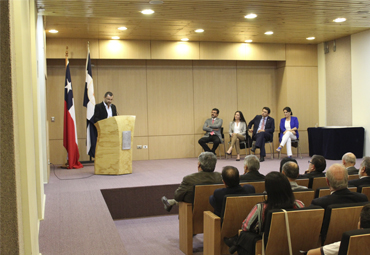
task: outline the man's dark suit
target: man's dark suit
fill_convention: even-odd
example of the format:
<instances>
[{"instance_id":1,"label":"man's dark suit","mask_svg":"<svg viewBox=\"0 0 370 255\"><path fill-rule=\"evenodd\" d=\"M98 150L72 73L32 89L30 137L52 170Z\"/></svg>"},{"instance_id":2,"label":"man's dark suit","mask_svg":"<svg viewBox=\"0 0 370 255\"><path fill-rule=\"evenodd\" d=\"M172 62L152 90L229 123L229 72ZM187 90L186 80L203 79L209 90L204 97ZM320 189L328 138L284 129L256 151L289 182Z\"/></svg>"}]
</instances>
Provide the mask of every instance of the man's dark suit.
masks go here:
<instances>
[{"instance_id":1,"label":"man's dark suit","mask_svg":"<svg viewBox=\"0 0 370 255\"><path fill-rule=\"evenodd\" d=\"M354 175L358 174L359 170L360 169L358 169L353 166L347 168L348 174L349 175Z\"/></svg>"},{"instance_id":2,"label":"man's dark suit","mask_svg":"<svg viewBox=\"0 0 370 255\"><path fill-rule=\"evenodd\" d=\"M108 114L103 101L100 103L95 105L94 116L94 123L95 123L103 119L106 119L108 116ZM113 116L117 116L116 106L113 104L109 105L112 107L112 114Z\"/></svg>"},{"instance_id":3,"label":"man's dark suit","mask_svg":"<svg viewBox=\"0 0 370 255\"><path fill-rule=\"evenodd\" d=\"M313 199L311 204L313 205L317 205L323 207L325 210L329 205L336 204L341 204L352 203L363 202L367 202L368 200L367 196L363 194L355 192L352 192L346 188L344 189L338 190L333 193L333 194L318 198Z\"/></svg>"},{"instance_id":4,"label":"man's dark suit","mask_svg":"<svg viewBox=\"0 0 370 255\"><path fill-rule=\"evenodd\" d=\"M250 121L248 125L248 129L251 129L252 125L253 127L253 134L252 139L256 141L256 147L260 148L260 154L261 158L266 156L265 147L265 142L268 141L272 141L273 139L273 133L275 129L274 119L268 116L264 128L265 132L263 132L257 133L260 121L261 121L262 117L262 115L256 115L254 119Z\"/></svg>"},{"instance_id":5,"label":"man's dark suit","mask_svg":"<svg viewBox=\"0 0 370 255\"><path fill-rule=\"evenodd\" d=\"M257 171L249 171L249 172L240 176L240 182L244 182L257 181L263 181L265 180L265 176Z\"/></svg>"},{"instance_id":6,"label":"man's dark suit","mask_svg":"<svg viewBox=\"0 0 370 255\"><path fill-rule=\"evenodd\" d=\"M246 184L243 187L239 185L236 187L229 187L218 189L215 190L213 195L210 196L209 201L213 208L214 208L214 212L217 216L221 216L221 214L223 199L225 195L238 194L246 194L255 193L255 188L251 185Z\"/></svg>"},{"instance_id":7,"label":"man's dark suit","mask_svg":"<svg viewBox=\"0 0 370 255\"><path fill-rule=\"evenodd\" d=\"M194 185L201 184L213 184L222 183L222 178L220 173L218 172L207 172L201 171L185 176L182 181L175 193L174 199L179 202L181 201L189 203L193 203L194 197Z\"/></svg>"},{"instance_id":8,"label":"man's dark suit","mask_svg":"<svg viewBox=\"0 0 370 255\"><path fill-rule=\"evenodd\" d=\"M301 175L299 175L297 179L315 178L318 177L325 177L325 173L321 172L313 171L313 172Z\"/></svg>"},{"instance_id":9,"label":"man's dark suit","mask_svg":"<svg viewBox=\"0 0 370 255\"><path fill-rule=\"evenodd\" d=\"M370 178L368 175L367 177L360 178L362 177L359 178L361 179L352 180L348 181L348 185L350 185L358 187L364 185L370 185Z\"/></svg>"}]
</instances>

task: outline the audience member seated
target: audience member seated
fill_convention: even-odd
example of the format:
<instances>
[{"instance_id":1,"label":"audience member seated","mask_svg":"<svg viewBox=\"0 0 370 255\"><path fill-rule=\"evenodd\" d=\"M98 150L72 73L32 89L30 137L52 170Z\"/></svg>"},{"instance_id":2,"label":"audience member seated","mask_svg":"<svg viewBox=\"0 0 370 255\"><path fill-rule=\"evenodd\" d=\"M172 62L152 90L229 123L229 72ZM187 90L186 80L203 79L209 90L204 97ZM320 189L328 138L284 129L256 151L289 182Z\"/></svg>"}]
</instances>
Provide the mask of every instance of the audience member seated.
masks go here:
<instances>
[{"instance_id":1,"label":"audience member seated","mask_svg":"<svg viewBox=\"0 0 370 255\"><path fill-rule=\"evenodd\" d=\"M288 179L290 183L292 190L298 190L307 189L307 187L298 185L295 180L296 180L299 174L299 167L297 163L293 162L288 162L283 165L282 172Z\"/></svg>"},{"instance_id":2,"label":"audience member seated","mask_svg":"<svg viewBox=\"0 0 370 255\"><path fill-rule=\"evenodd\" d=\"M344 154L342 158L343 165L344 165L348 172L348 175L354 175L359 173L359 170L354 167L356 163L356 157L353 153L349 152L345 154Z\"/></svg>"},{"instance_id":3,"label":"audience member seated","mask_svg":"<svg viewBox=\"0 0 370 255\"><path fill-rule=\"evenodd\" d=\"M326 168L326 161L324 157L320 155L313 155L311 159L308 163L309 163L309 167L308 170L305 171L305 174L299 176L299 179L306 178L325 177L325 173L323 173Z\"/></svg>"},{"instance_id":4,"label":"audience member seated","mask_svg":"<svg viewBox=\"0 0 370 255\"><path fill-rule=\"evenodd\" d=\"M281 174L282 172L282 168L285 163L290 162L290 161L295 163L298 164L296 160L293 158L289 157L285 157L281 159L280 163L280 167L279 170Z\"/></svg>"},{"instance_id":5,"label":"audience member seated","mask_svg":"<svg viewBox=\"0 0 370 255\"><path fill-rule=\"evenodd\" d=\"M194 197L194 185L205 184L213 184L222 183L222 178L220 172L214 172L217 160L217 158L215 154L211 152L202 152L198 158L198 172L185 176L182 181L180 185L175 192L174 199L167 199L164 195L161 199L164 205L164 208L169 212L173 206L178 204L178 202L182 202L193 203Z\"/></svg>"},{"instance_id":6,"label":"audience member seated","mask_svg":"<svg viewBox=\"0 0 370 255\"><path fill-rule=\"evenodd\" d=\"M307 255L338 255L339 250L341 242L339 242L341 241L326 245L325 246L308 251ZM363 207L361 212L360 215L358 225L358 229L370 228L370 204L368 204Z\"/></svg>"},{"instance_id":7,"label":"audience member seated","mask_svg":"<svg viewBox=\"0 0 370 255\"><path fill-rule=\"evenodd\" d=\"M341 164L332 164L327 171L326 176L326 180L332 194L319 198L314 198L311 204L320 206L326 209L328 205L335 204L340 204L362 202L368 202L366 195L348 190L348 174L346 168Z\"/></svg>"},{"instance_id":8,"label":"audience member seated","mask_svg":"<svg viewBox=\"0 0 370 255\"><path fill-rule=\"evenodd\" d=\"M265 142L268 141L273 141L273 133L275 130L274 118L269 117L270 112L270 108L268 107L263 107L261 115L256 115L254 119L249 122L248 127L250 133L252 133L252 139L256 141L253 146L251 150L253 152L255 152L256 148L260 148L260 162L263 162L266 155L265 148ZM253 125L253 130L252 128Z\"/></svg>"},{"instance_id":9,"label":"audience member seated","mask_svg":"<svg viewBox=\"0 0 370 255\"><path fill-rule=\"evenodd\" d=\"M364 185L370 185L370 157L364 157L362 162L360 166L359 173L360 178L356 180L352 180L348 182L349 185L358 187Z\"/></svg>"},{"instance_id":10,"label":"audience member seated","mask_svg":"<svg viewBox=\"0 0 370 255\"><path fill-rule=\"evenodd\" d=\"M260 161L259 161L257 156L253 155L247 155L244 160L244 174L240 176L240 181L244 182L257 181L263 181L265 180L265 176L263 174L259 173L260 165Z\"/></svg>"},{"instance_id":11,"label":"audience member seated","mask_svg":"<svg viewBox=\"0 0 370 255\"><path fill-rule=\"evenodd\" d=\"M239 173L238 169L232 166L225 166L222 171L222 176L223 182L227 188L216 189L213 195L210 196L209 201L214 209L214 214L221 217L221 214L223 199L225 195L238 194L245 194L255 193L255 188L251 185L247 184L242 187L239 183Z\"/></svg>"},{"instance_id":12,"label":"audience member seated","mask_svg":"<svg viewBox=\"0 0 370 255\"><path fill-rule=\"evenodd\" d=\"M234 115L234 118L232 122L230 122L229 130L229 134L231 138L230 148L228 149L227 154L231 156L232 152L233 147L235 147L237 155L236 161L240 161L240 141L242 141L246 140L246 134L247 126L243 115L241 111L236 111Z\"/></svg>"},{"instance_id":13,"label":"audience member seated","mask_svg":"<svg viewBox=\"0 0 370 255\"><path fill-rule=\"evenodd\" d=\"M279 140L280 144L278 148L276 149L279 153L286 143L287 153L288 158L293 156L292 151L291 140L295 140L299 138L298 128L299 126L298 118L293 116L291 115L293 115L292 111L290 107L285 107L283 110L285 117L281 119L280 123L280 127Z\"/></svg>"},{"instance_id":14,"label":"audience member seated","mask_svg":"<svg viewBox=\"0 0 370 255\"><path fill-rule=\"evenodd\" d=\"M266 175L265 182L265 189L267 193L267 200L264 202L256 204L243 222L242 225L242 230L241 235L224 239L225 243L231 248L229 250L232 255L236 251L243 254L248 254L251 249L250 245L255 245L247 238L249 237L248 232L260 234L264 227L264 220L268 211L274 209L295 209L304 207L304 203L299 200L296 200L293 193L287 177L281 173L277 172L271 172Z\"/></svg>"}]
</instances>

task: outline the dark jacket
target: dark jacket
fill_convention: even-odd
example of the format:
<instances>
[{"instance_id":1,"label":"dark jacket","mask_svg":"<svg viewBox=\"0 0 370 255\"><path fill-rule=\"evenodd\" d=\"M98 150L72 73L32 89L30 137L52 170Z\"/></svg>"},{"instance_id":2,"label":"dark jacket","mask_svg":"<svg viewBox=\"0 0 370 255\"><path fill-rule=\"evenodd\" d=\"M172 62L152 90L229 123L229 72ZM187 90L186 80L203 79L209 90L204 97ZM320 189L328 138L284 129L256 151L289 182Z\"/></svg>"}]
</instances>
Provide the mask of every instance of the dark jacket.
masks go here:
<instances>
[{"instance_id":1,"label":"dark jacket","mask_svg":"<svg viewBox=\"0 0 370 255\"><path fill-rule=\"evenodd\" d=\"M336 204L356 203L358 202L367 202L368 200L367 196L363 194L355 192L352 192L346 188L344 189L338 190L329 195L319 198L317 198L313 199L311 205L317 205L323 207L325 210L329 205Z\"/></svg>"},{"instance_id":2,"label":"dark jacket","mask_svg":"<svg viewBox=\"0 0 370 255\"><path fill-rule=\"evenodd\" d=\"M254 119L250 121L248 125L248 129L250 129L253 125L253 136L256 135L259 125L260 122L262 118L262 115L256 115ZM271 134L269 135L273 135L274 131L275 131L275 127L274 120L273 118L268 116L266 121L264 129L265 129L265 132Z\"/></svg>"},{"instance_id":3,"label":"dark jacket","mask_svg":"<svg viewBox=\"0 0 370 255\"><path fill-rule=\"evenodd\" d=\"M358 187L364 185L370 185L370 178L368 175L367 177L360 178L362 177L359 178L361 179L352 180L348 181L348 185L354 186Z\"/></svg>"},{"instance_id":4,"label":"dark jacket","mask_svg":"<svg viewBox=\"0 0 370 255\"><path fill-rule=\"evenodd\" d=\"M359 169L358 169L353 166L347 168L348 174L349 175L355 175L359 173Z\"/></svg>"},{"instance_id":5,"label":"dark jacket","mask_svg":"<svg viewBox=\"0 0 370 255\"><path fill-rule=\"evenodd\" d=\"M325 177L325 173L321 172L313 171L313 172L301 175L298 176L298 179L315 178L318 177Z\"/></svg>"},{"instance_id":6,"label":"dark jacket","mask_svg":"<svg viewBox=\"0 0 370 255\"><path fill-rule=\"evenodd\" d=\"M94 116L94 123L95 123L103 119L106 119L108 116L108 114L106 110L105 106L103 102L100 103L95 105ZM113 116L117 116L117 112L116 107L114 104L111 104L112 110L112 114Z\"/></svg>"},{"instance_id":7,"label":"dark jacket","mask_svg":"<svg viewBox=\"0 0 370 255\"><path fill-rule=\"evenodd\" d=\"M240 182L244 182L257 181L263 181L265 180L265 176L257 171L249 171L249 172L240 176Z\"/></svg>"},{"instance_id":8,"label":"dark jacket","mask_svg":"<svg viewBox=\"0 0 370 255\"><path fill-rule=\"evenodd\" d=\"M221 216L221 212L223 203L223 199L225 195L238 194L246 194L255 193L255 188L251 185L247 184L243 186L243 187L239 185L236 187L229 187L218 189L215 190L213 195L210 196L209 201L213 208L214 208L214 212L217 216Z\"/></svg>"}]
</instances>

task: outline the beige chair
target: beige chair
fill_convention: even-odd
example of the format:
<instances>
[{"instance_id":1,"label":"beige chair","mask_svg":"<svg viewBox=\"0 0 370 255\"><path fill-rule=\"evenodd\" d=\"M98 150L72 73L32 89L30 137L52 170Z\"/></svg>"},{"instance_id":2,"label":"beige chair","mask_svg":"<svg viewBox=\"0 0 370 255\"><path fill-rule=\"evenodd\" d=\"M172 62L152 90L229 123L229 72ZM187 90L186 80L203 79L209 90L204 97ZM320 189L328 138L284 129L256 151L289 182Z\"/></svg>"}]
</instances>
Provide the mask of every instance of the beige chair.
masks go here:
<instances>
[{"instance_id":1,"label":"beige chair","mask_svg":"<svg viewBox=\"0 0 370 255\"><path fill-rule=\"evenodd\" d=\"M316 193L318 193L318 196L316 197L321 197L325 196L330 195L330 189L328 188L320 188L318 189L317 189ZM352 192L357 192L357 187L348 187L348 189Z\"/></svg>"},{"instance_id":2,"label":"beige chair","mask_svg":"<svg viewBox=\"0 0 370 255\"><path fill-rule=\"evenodd\" d=\"M359 179L359 175L357 174L353 174L355 175L348 175L348 181L353 180Z\"/></svg>"},{"instance_id":3,"label":"beige chair","mask_svg":"<svg viewBox=\"0 0 370 255\"><path fill-rule=\"evenodd\" d=\"M370 254L370 229L355 229L357 230L348 231L344 233L343 233L339 250L338 255L357 255Z\"/></svg>"},{"instance_id":4,"label":"beige chair","mask_svg":"<svg viewBox=\"0 0 370 255\"><path fill-rule=\"evenodd\" d=\"M296 179L296 182L298 185L308 187L309 183L309 179L308 178L306 179Z\"/></svg>"},{"instance_id":5,"label":"beige chair","mask_svg":"<svg viewBox=\"0 0 370 255\"><path fill-rule=\"evenodd\" d=\"M265 190L265 182L263 181L258 181L256 182L252 182L240 183L240 185L243 185L248 184L254 186L255 190L255 193L263 193Z\"/></svg>"},{"instance_id":6,"label":"beige chair","mask_svg":"<svg viewBox=\"0 0 370 255\"><path fill-rule=\"evenodd\" d=\"M326 209L321 232L321 241L322 245L324 245L339 241L341 241L342 233L346 231L357 229L358 225L359 216L363 207L366 203L352 203L350 204L345 204L329 205Z\"/></svg>"},{"instance_id":7,"label":"beige chair","mask_svg":"<svg viewBox=\"0 0 370 255\"><path fill-rule=\"evenodd\" d=\"M216 189L225 187L225 184L212 184L208 185L195 185L194 190L194 204L182 202L179 203L179 242L180 250L186 254L186 255L193 254L193 235L196 234L203 233L203 211L213 211L213 207L209 203L209 197L213 194Z\"/></svg>"},{"instance_id":8,"label":"beige chair","mask_svg":"<svg viewBox=\"0 0 370 255\"><path fill-rule=\"evenodd\" d=\"M367 187L364 186L362 187L361 188L361 193L365 194L367 197L370 202L370 186L365 186Z\"/></svg>"},{"instance_id":9,"label":"beige chair","mask_svg":"<svg viewBox=\"0 0 370 255\"><path fill-rule=\"evenodd\" d=\"M293 192L295 199L302 201L305 205L306 207L309 206L314 198L315 192L313 190L309 189L306 190L294 191Z\"/></svg>"},{"instance_id":10,"label":"beige chair","mask_svg":"<svg viewBox=\"0 0 370 255\"><path fill-rule=\"evenodd\" d=\"M326 177L316 177L312 179L312 185L311 189L314 190L318 189L319 188L329 187L328 186L326 181Z\"/></svg>"},{"instance_id":11,"label":"beige chair","mask_svg":"<svg viewBox=\"0 0 370 255\"><path fill-rule=\"evenodd\" d=\"M223 219L220 218L210 211L204 212L204 236L203 254L212 254L214 255L229 254L227 245L223 241L224 237L231 237L237 235L238 231L241 227L243 221L247 216L251 210L256 204L264 201L264 195L235 196L230 195L225 197Z\"/></svg>"},{"instance_id":12,"label":"beige chair","mask_svg":"<svg viewBox=\"0 0 370 255\"><path fill-rule=\"evenodd\" d=\"M306 251L317 247L321 227L324 213L324 209L317 207L305 208L293 210L287 210L291 240L293 254L300 254L300 250ZM265 233L264 231L266 245L265 254L268 255L289 254L289 250L286 225L285 217L285 213L280 210L276 212L272 211L267 214L265 225ZM256 243L256 254L261 254L262 240L261 240Z\"/></svg>"}]
</instances>

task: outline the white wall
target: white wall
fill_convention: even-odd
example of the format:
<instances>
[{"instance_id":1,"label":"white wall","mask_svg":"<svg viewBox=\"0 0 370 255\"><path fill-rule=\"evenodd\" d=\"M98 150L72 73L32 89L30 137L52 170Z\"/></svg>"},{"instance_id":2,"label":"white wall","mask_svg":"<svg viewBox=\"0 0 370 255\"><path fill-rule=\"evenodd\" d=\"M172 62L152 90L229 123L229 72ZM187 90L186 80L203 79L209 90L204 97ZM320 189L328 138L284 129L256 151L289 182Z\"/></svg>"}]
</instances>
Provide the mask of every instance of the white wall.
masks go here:
<instances>
[{"instance_id":1,"label":"white wall","mask_svg":"<svg viewBox=\"0 0 370 255\"><path fill-rule=\"evenodd\" d=\"M369 102L370 88L370 30L364 32L352 35L351 38L351 50L352 88L352 122L353 126L361 126L365 128L365 142L364 155L369 157L370 151L370 138L369 134L370 126L369 110L370 106Z\"/></svg>"}]
</instances>

